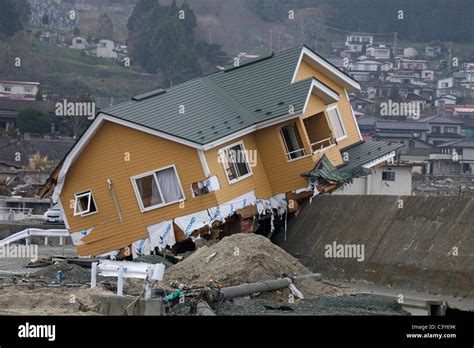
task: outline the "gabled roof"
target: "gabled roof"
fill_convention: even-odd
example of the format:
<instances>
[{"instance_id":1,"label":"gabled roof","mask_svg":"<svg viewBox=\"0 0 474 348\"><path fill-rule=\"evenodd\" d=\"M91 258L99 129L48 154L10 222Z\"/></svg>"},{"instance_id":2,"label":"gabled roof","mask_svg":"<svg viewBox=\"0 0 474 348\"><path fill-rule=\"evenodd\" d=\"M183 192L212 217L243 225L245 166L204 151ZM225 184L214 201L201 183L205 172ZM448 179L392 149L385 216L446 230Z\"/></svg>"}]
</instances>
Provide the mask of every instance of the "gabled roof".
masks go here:
<instances>
[{"instance_id":1,"label":"gabled roof","mask_svg":"<svg viewBox=\"0 0 474 348\"><path fill-rule=\"evenodd\" d=\"M165 90L154 91L135 97L131 101L103 110L105 114L202 145L207 144L254 125L289 114L290 107L295 116L303 112L310 89L328 103L338 100L339 94L320 81L314 78L292 82L302 51L308 48L300 46L247 63L182 83ZM327 63L332 68L337 70L342 75L346 76L335 67Z\"/></svg>"},{"instance_id":2,"label":"gabled roof","mask_svg":"<svg viewBox=\"0 0 474 348\"><path fill-rule=\"evenodd\" d=\"M377 121L376 124L376 128L379 130L406 130L423 131L428 130L428 126L424 123L413 121Z\"/></svg>"},{"instance_id":3,"label":"gabled roof","mask_svg":"<svg viewBox=\"0 0 474 348\"><path fill-rule=\"evenodd\" d=\"M425 118L423 118L416 121L418 122L432 124L450 124L461 125L465 123L462 121L446 117L445 116L435 115L436 116L432 116Z\"/></svg>"},{"instance_id":4,"label":"gabled roof","mask_svg":"<svg viewBox=\"0 0 474 348\"><path fill-rule=\"evenodd\" d=\"M353 169L370 163L375 160L382 158L387 155L391 153L404 145L400 143L381 141L369 141L353 145L347 148L341 150L341 154L347 153L349 162L339 167L338 168L347 172Z\"/></svg>"},{"instance_id":5,"label":"gabled roof","mask_svg":"<svg viewBox=\"0 0 474 348\"><path fill-rule=\"evenodd\" d=\"M462 140L457 140L448 142L437 146L437 147L442 148L474 148L474 139L460 139Z\"/></svg>"}]
</instances>

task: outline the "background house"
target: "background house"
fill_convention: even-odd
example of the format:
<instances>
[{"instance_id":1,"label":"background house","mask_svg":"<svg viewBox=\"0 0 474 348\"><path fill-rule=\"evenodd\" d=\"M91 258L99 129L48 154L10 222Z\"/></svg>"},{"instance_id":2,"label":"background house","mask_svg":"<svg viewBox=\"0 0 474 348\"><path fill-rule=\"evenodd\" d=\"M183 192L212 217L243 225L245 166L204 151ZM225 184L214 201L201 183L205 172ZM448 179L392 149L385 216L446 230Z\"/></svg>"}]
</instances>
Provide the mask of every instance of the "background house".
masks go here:
<instances>
[{"instance_id":1,"label":"background house","mask_svg":"<svg viewBox=\"0 0 474 348\"><path fill-rule=\"evenodd\" d=\"M40 82L16 81L10 81L0 80L0 98L6 98L16 100L35 100L37 94L39 90Z\"/></svg>"}]
</instances>

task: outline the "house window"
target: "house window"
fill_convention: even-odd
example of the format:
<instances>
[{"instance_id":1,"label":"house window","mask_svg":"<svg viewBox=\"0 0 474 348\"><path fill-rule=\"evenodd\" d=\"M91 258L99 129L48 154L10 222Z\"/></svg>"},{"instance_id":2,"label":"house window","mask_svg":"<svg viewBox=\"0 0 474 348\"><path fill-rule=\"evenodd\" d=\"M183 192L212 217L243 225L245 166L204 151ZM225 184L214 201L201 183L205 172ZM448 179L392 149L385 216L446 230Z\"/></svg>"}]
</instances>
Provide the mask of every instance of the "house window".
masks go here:
<instances>
[{"instance_id":1,"label":"house window","mask_svg":"<svg viewBox=\"0 0 474 348\"><path fill-rule=\"evenodd\" d=\"M88 190L80 193L75 194L74 216L80 215L81 216L85 216L93 214L98 211L94 198L92 194L92 191Z\"/></svg>"},{"instance_id":2,"label":"house window","mask_svg":"<svg viewBox=\"0 0 474 348\"><path fill-rule=\"evenodd\" d=\"M284 145L285 143L286 152L288 159L292 160L306 155L304 148L297 126L296 121L280 128L281 135L283 139Z\"/></svg>"},{"instance_id":3,"label":"house window","mask_svg":"<svg viewBox=\"0 0 474 348\"><path fill-rule=\"evenodd\" d=\"M457 132L457 128L455 127L445 127L445 133L452 133L456 134Z\"/></svg>"},{"instance_id":4,"label":"house window","mask_svg":"<svg viewBox=\"0 0 474 348\"><path fill-rule=\"evenodd\" d=\"M382 180L385 181L395 181L395 174L397 173L393 172L382 172Z\"/></svg>"},{"instance_id":5,"label":"house window","mask_svg":"<svg viewBox=\"0 0 474 348\"><path fill-rule=\"evenodd\" d=\"M32 93L33 92L33 88L31 87L24 87L25 94L26 93Z\"/></svg>"},{"instance_id":6,"label":"house window","mask_svg":"<svg viewBox=\"0 0 474 348\"><path fill-rule=\"evenodd\" d=\"M328 108L327 111L328 117L332 127L336 141L339 141L347 137L341 117L338 109L336 105L335 107Z\"/></svg>"},{"instance_id":7,"label":"house window","mask_svg":"<svg viewBox=\"0 0 474 348\"><path fill-rule=\"evenodd\" d=\"M175 203L184 199L184 195L180 181L175 167L173 164L172 166L164 168L151 172L132 177L132 182L142 211L148 211L163 206Z\"/></svg>"},{"instance_id":8,"label":"house window","mask_svg":"<svg viewBox=\"0 0 474 348\"><path fill-rule=\"evenodd\" d=\"M6 87L5 85L4 90L6 92L11 92L12 88L11 90L11 87Z\"/></svg>"},{"instance_id":9,"label":"house window","mask_svg":"<svg viewBox=\"0 0 474 348\"><path fill-rule=\"evenodd\" d=\"M432 126L432 133L441 133L441 127L439 126Z\"/></svg>"},{"instance_id":10,"label":"house window","mask_svg":"<svg viewBox=\"0 0 474 348\"><path fill-rule=\"evenodd\" d=\"M223 149L219 150L220 157L228 179L230 185L246 178L252 175L249 164L245 149L242 142L240 142L229 146Z\"/></svg>"}]
</instances>

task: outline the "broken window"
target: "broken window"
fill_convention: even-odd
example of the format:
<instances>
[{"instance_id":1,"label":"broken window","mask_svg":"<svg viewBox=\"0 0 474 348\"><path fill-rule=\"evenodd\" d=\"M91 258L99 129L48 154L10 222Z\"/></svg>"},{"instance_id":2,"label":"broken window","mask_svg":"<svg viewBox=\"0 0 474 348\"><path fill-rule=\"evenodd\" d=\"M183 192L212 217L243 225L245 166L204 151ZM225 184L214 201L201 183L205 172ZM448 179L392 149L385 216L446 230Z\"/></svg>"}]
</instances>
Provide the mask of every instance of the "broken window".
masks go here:
<instances>
[{"instance_id":1,"label":"broken window","mask_svg":"<svg viewBox=\"0 0 474 348\"><path fill-rule=\"evenodd\" d=\"M338 109L337 106L335 106L328 109L327 110L328 117L331 124L334 135L337 141L341 140L346 137L346 134L342 120Z\"/></svg>"},{"instance_id":2,"label":"broken window","mask_svg":"<svg viewBox=\"0 0 474 348\"><path fill-rule=\"evenodd\" d=\"M289 160L295 159L306 155L304 148L297 126L296 121L280 128L281 133L285 146L287 155Z\"/></svg>"},{"instance_id":3,"label":"broken window","mask_svg":"<svg viewBox=\"0 0 474 348\"><path fill-rule=\"evenodd\" d=\"M385 181L395 181L395 172L382 172L382 180Z\"/></svg>"},{"instance_id":4,"label":"broken window","mask_svg":"<svg viewBox=\"0 0 474 348\"><path fill-rule=\"evenodd\" d=\"M227 177L230 184L231 184L252 175L248 162L245 150L242 143L237 143L239 144L234 144L224 149L220 150L220 155Z\"/></svg>"},{"instance_id":5,"label":"broken window","mask_svg":"<svg viewBox=\"0 0 474 348\"><path fill-rule=\"evenodd\" d=\"M157 170L153 172L140 175L132 178L137 197L142 211L146 211L152 209L165 205L174 203L184 199L184 194L177 173L175 166L171 166L163 169Z\"/></svg>"},{"instance_id":6,"label":"broken window","mask_svg":"<svg viewBox=\"0 0 474 348\"><path fill-rule=\"evenodd\" d=\"M191 186L192 192L194 197L202 195L219 190L220 189L220 185L217 176L212 176L214 177L207 178L207 179L192 183Z\"/></svg>"},{"instance_id":7,"label":"broken window","mask_svg":"<svg viewBox=\"0 0 474 348\"><path fill-rule=\"evenodd\" d=\"M82 192L75 195L74 216L81 215L79 216L84 216L92 214L98 212L97 207L91 191L84 191L86 192Z\"/></svg>"}]
</instances>

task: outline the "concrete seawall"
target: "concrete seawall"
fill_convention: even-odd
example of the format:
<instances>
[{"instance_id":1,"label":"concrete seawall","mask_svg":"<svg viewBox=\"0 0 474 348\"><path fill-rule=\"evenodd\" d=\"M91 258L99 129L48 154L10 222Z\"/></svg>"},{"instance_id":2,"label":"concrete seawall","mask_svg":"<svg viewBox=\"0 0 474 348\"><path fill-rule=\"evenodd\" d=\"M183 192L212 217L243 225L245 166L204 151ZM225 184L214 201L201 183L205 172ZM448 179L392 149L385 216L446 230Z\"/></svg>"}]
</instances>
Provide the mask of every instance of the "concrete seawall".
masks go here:
<instances>
[{"instance_id":1,"label":"concrete seawall","mask_svg":"<svg viewBox=\"0 0 474 348\"><path fill-rule=\"evenodd\" d=\"M430 293L463 297L474 297L474 197L404 197L382 196L335 196L325 195L314 198L312 203L304 206L297 217L289 220L286 241L284 241L284 231L279 231L273 241L299 259L314 272L321 272L325 278L349 281L366 281L381 285L414 290ZM335 241L336 245L356 244L364 247L364 259L361 263L355 257L326 257L327 245L333 246Z\"/></svg>"}]
</instances>

